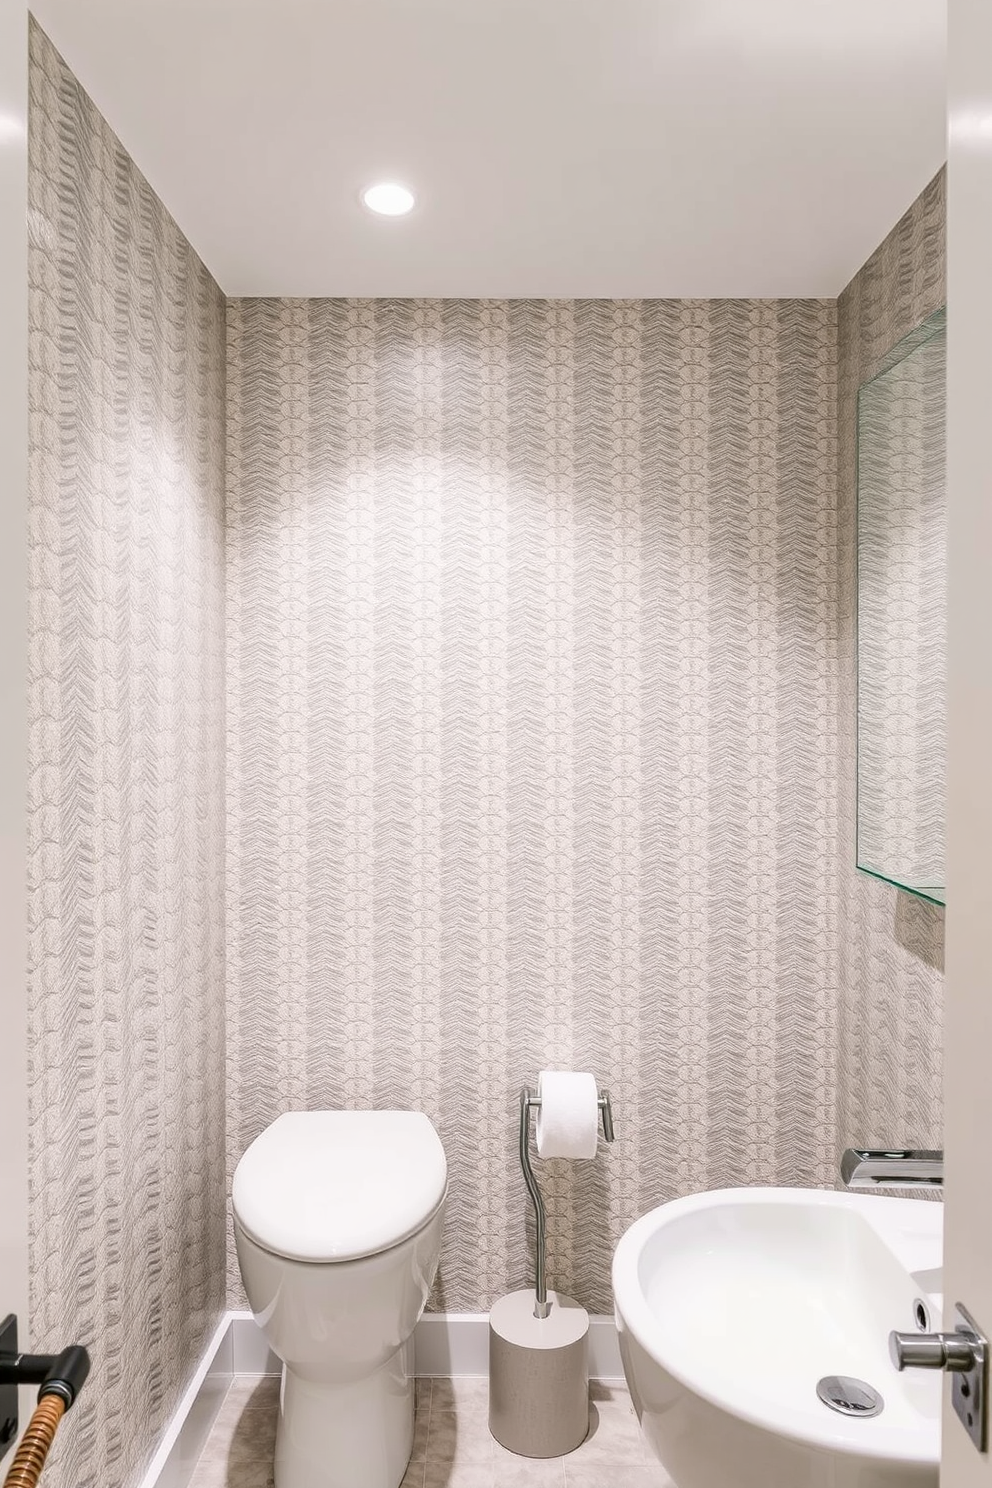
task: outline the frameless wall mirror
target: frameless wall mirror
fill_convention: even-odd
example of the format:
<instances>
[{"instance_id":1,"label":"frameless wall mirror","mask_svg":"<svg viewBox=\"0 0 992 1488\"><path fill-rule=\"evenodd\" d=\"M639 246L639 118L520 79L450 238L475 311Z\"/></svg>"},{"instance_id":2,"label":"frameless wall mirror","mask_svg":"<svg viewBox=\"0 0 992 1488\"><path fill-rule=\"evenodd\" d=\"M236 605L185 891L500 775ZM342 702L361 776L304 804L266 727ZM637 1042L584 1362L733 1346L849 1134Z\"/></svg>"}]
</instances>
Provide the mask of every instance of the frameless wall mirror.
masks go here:
<instances>
[{"instance_id":1,"label":"frameless wall mirror","mask_svg":"<svg viewBox=\"0 0 992 1488\"><path fill-rule=\"evenodd\" d=\"M892 349L877 374L860 388L858 398L858 765L857 860L860 869L934 903L945 903L946 648L946 479L945 475L946 313L941 309Z\"/></svg>"}]
</instances>

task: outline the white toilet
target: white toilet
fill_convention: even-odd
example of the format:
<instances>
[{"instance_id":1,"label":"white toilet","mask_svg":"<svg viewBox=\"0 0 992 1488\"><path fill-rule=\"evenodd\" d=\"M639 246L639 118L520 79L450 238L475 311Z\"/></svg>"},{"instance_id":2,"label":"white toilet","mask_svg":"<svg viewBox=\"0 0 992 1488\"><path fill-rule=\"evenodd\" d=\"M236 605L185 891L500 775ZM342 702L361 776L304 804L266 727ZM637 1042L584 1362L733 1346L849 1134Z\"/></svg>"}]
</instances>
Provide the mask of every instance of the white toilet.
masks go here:
<instances>
[{"instance_id":1,"label":"white toilet","mask_svg":"<svg viewBox=\"0 0 992 1488\"><path fill-rule=\"evenodd\" d=\"M445 1154L437 1133L425 1114L407 1111L325 1111L284 1113L247 1148L235 1171L232 1194L238 1260L251 1309L283 1367L275 1463L276 1488L399 1488L412 1451L414 1414L411 1338L433 1284L439 1257L447 1178Z\"/></svg>"}]
</instances>

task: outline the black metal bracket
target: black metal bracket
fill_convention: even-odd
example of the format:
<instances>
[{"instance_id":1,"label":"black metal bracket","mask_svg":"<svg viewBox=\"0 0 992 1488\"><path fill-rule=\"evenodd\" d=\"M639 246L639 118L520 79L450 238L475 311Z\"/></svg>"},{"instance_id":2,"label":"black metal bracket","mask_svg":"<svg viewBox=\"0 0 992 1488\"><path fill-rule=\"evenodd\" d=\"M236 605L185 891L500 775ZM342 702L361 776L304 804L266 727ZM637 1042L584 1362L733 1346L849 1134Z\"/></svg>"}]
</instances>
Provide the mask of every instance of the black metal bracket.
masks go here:
<instances>
[{"instance_id":1,"label":"black metal bracket","mask_svg":"<svg viewBox=\"0 0 992 1488\"><path fill-rule=\"evenodd\" d=\"M18 1386L39 1384L38 1400L48 1395L57 1395L65 1402L66 1410L72 1407L90 1372L90 1360L86 1349L75 1344L58 1354L31 1355L18 1352L17 1345L17 1316L9 1315L0 1326L0 1459L5 1454L18 1434Z\"/></svg>"},{"instance_id":2,"label":"black metal bracket","mask_svg":"<svg viewBox=\"0 0 992 1488\"><path fill-rule=\"evenodd\" d=\"M0 1460L10 1450L17 1436L19 1423L17 1384L0 1382ZM9 1315L0 1325L0 1355L4 1356L17 1350L17 1316Z\"/></svg>"}]
</instances>

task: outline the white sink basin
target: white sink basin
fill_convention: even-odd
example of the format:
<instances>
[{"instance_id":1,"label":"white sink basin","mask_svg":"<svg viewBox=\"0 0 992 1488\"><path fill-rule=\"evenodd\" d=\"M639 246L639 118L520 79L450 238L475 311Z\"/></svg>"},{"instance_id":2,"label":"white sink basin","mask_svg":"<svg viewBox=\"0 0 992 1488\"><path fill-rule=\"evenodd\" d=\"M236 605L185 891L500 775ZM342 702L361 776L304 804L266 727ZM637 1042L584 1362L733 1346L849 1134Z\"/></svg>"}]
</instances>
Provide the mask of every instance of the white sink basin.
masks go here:
<instances>
[{"instance_id":1,"label":"white sink basin","mask_svg":"<svg viewBox=\"0 0 992 1488\"><path fill-rule=\"evenodd\" d=\"M925 1301L934 1330L941 1327L942 1205L935 1202L813 1190L733 1189L692 1196L660 1207L633 1224L618 1245L613 1268L616 1315L626 1376L643 1430L677 1488L938 1488L941 1375L927 1371L896 1372L887 1354L890 1329L914 1330L916 1299ZM884 1398L882 1413L870 1418L837 1414L817 1398L817 1384L825 1376L849 1376L868 1384Z\"/></svg>"}]
</instances>

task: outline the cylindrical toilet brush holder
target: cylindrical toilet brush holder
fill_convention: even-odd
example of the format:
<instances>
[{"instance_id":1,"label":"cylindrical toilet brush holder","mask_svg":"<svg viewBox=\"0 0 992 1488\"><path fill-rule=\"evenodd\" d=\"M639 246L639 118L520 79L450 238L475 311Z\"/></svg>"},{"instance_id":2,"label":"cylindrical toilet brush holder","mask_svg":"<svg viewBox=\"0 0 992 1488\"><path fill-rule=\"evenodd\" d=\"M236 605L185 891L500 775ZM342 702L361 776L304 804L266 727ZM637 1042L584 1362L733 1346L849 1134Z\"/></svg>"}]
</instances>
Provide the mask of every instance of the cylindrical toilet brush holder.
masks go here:
<instances>
[{"instance_id":1,"label":"cylindrical toilet brush holder","mask_svg":"<svg viewBox=\"0 0 992 1488\"><path fill-rule=\"evenodd\" d=\"M491 1309L489 1333L489 1426L493 1437L512 1453L535 1458L561 1456L577 1448L587 1435L589 1424L588 1383L588 1312L572 1299L549 1291L550 1313L544 1318L534 1316L535 1292L529 1289L505 1295Z\"/></svg>"}]
</instances>

